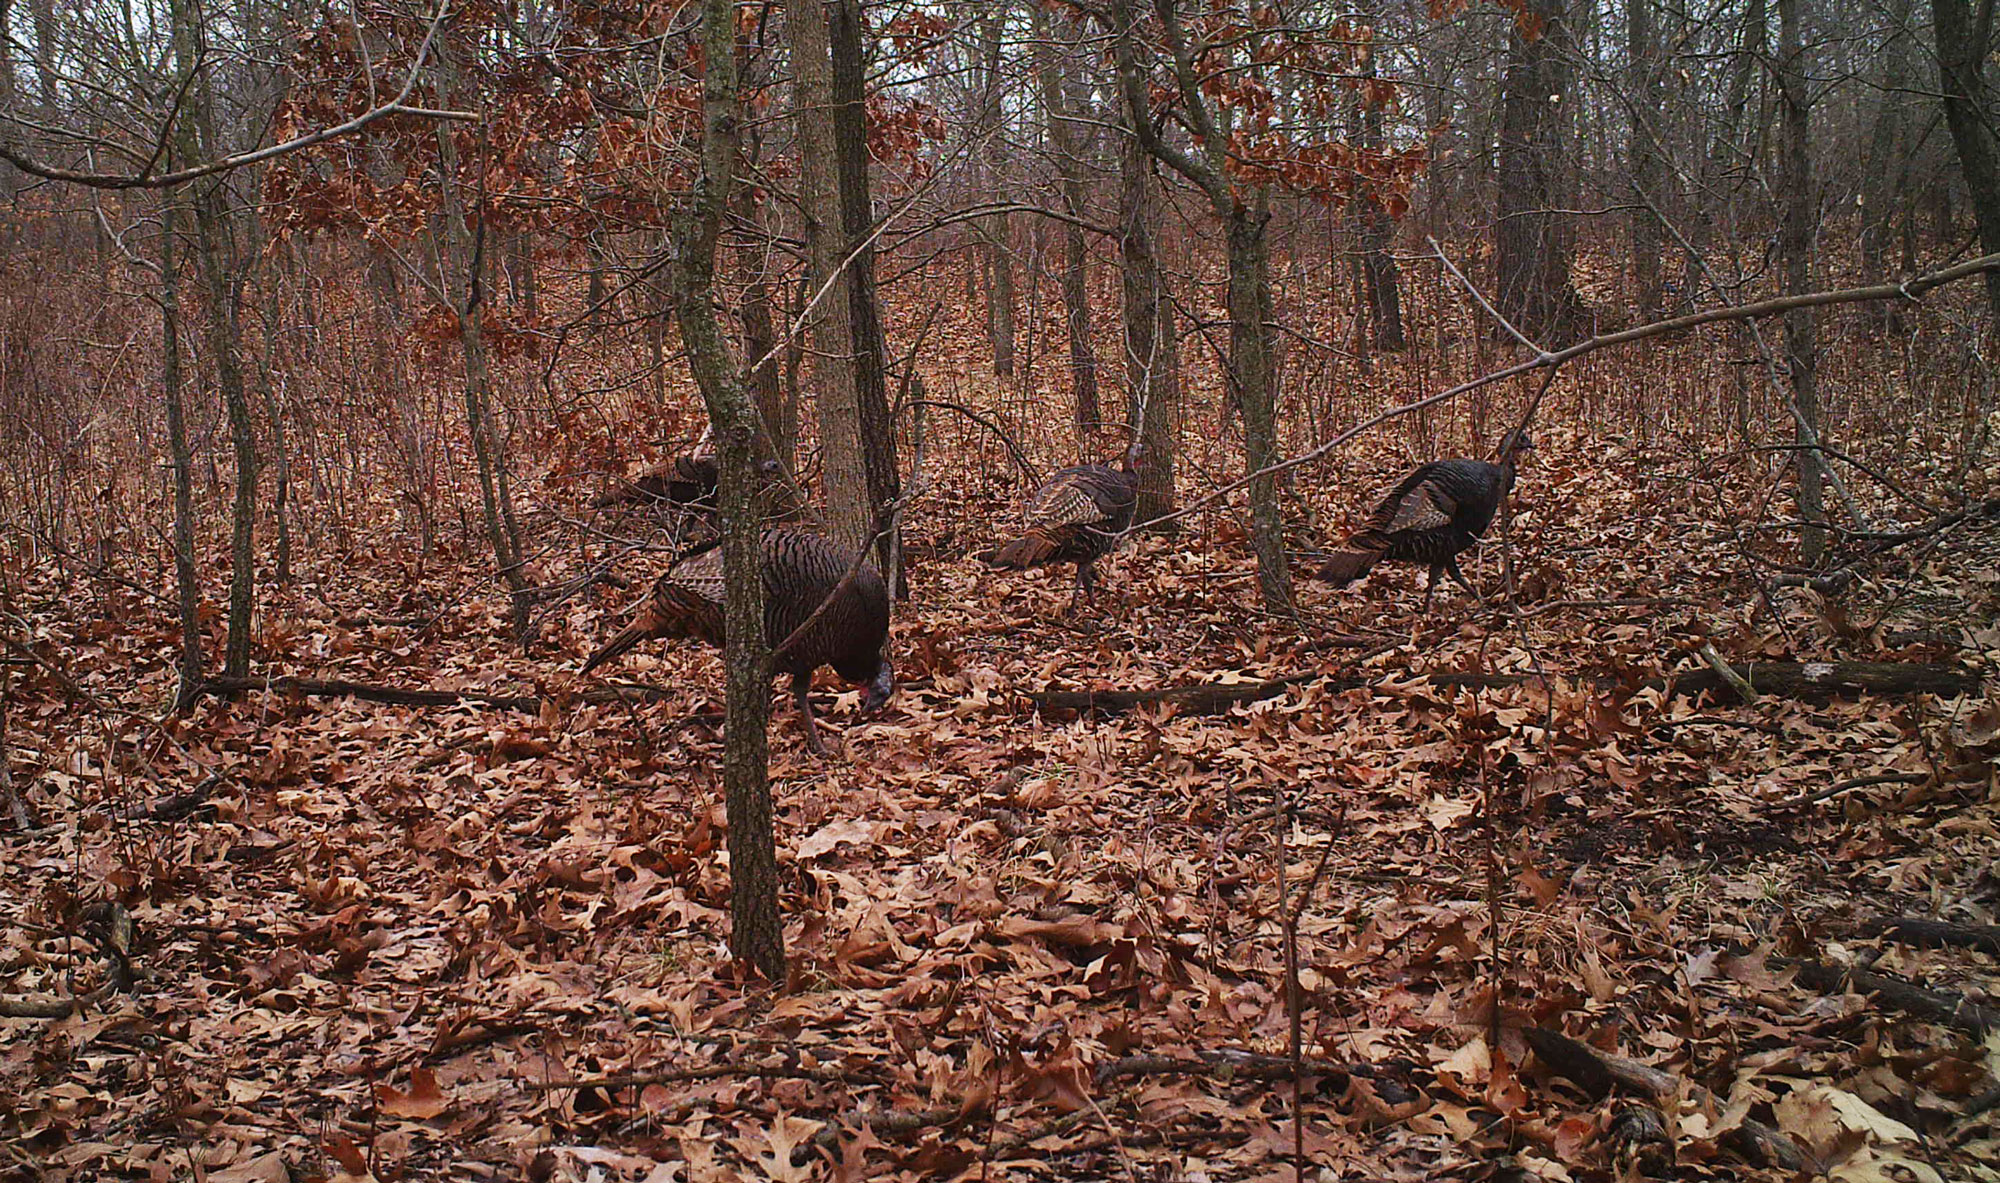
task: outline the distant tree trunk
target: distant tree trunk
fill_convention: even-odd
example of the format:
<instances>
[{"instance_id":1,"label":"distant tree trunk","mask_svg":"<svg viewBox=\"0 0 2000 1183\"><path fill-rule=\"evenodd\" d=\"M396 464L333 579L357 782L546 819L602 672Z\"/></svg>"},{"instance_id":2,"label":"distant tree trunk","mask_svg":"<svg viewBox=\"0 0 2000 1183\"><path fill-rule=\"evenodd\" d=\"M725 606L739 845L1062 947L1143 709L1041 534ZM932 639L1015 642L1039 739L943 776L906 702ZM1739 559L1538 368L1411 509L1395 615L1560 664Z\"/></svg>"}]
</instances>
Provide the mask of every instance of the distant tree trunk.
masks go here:
<instances>
[{"instance_id":1,"label":"distant tree trunk","mask_svg":"<svg viewBox=\"0 0 2000 1183\"><path fill-rule=\"evenodd\" d=\"M1135 134L1126 138L1120 158L1120 239L1125 355L1129 411L1126 418L1141 439L1143 456L1135 521L1143 522L1172 513L1175 506L1175 468L1177 441L1173 428L1179 403L1178 353L1155 244L1149 155ZM1164 533L1178 532L1178 522L1166 522L1152 529Z\"/></svg>"},{"instance_id":2,"label":"distant tree trunk","mask_svg":"<svg viewBox=\"0 0 2000 1183\"><path fill-rule=\"evenodd\" d=\"M1570 279L1570 224L1557 197L1564 156L1557 105L1565 100L1566 80L1562 55L1570 39L1565 30L1561 0L1528 0L1509 26L1499 139L1496 256L1498 306L1503 315L1545 347L1561 342L1570 332L1578 301Z\"/></svg>"},{"instance_id":3,"label":"distant tree trunk","mask_svg":"<svg viewBox=\"0 0 2000 1183\"><path fill-rule=\"evenodd\" d=\"M1392 353L1405 349L1406 339L1402 318L1399 269L1390 249L1396 227L1386 208L1372 200L1362 199L1356 212L1363 292L1375 349ZM1369 100L1364 88L1360 101L1360 145L1366 152L1380 152L1385 142L1383 107ZM1378 77L1377 54L1369 51L1359 68L1364 80ZM1358 8L1363 18L1372 24L1377 4L1372 0Z\"/></svg>"},{"instance_id":4,"label":"distant tree trunk","mask_svg":"<svg viewBox=\"0 0 2000 1183\"><path fill-rule=\"evenodd\" d=\"M1913 0L1889 0L1889 31L1881 54L1882 68L1877 109L1871 129L1862 180L1859 248L1865 277L1876 282L1888 276L1887 253L1897 208L1907 206L1908 157L1903 145L1906 93L1915 83L1911 54L1913 38L1909 30ZM1888 301L1866 307L1865 314L1879 331L1901 333L1903 316L1897 302Z\"/></svg>"},{"instance_id":5,"label":"distant tree trunk","mask_svg":"<svg viewBox=\"0 0 2000 1183\"><path fill-rule=\"evenodd\" d=\"M584 240L587 270L587 303L594 309L608 298L607 268L604 252L594 233L588 233Z\"/></svg>"},{"instance_id":6,"label":"distant tree trunk","mask_svg":"<svg viewBox=\"0 0 2000 1183\"><path fill-rule=\"evenodd\" d=\"M506 456L493 420L491 380L482 330L485 290L487 222L483 210L475 210L476 224L470 222L460 189L459 163L452 125L441 123L435 130L438 148L440 210L451 262L440 268L444 292L457 318L464 365L464 405L480 486L485 527L498 574L510 592L512 624L518 643L526 650L530 644L531 592L523 564L519 532L513 514ZM448 54L440 61L444 80L439 90L448 95L454 90Z\"/></svg>"},{"instance_id":7,"label":"distant tree trunk","mask_svg":"<svg viewBox=\"0 0 2000 1183\"><path fill-rule=\"evenodd\" d=\"M176 713L187 710L198 698L205 680L203 635L199 612L201 594L197 567L193 502L192 453L187 432L180 355L181 310L177 244L181 220L178 194L169 194L162 204L161 267L163 349L162 380L166 403L166 421L174 494L174 553L181 634L181 658L175 704Z\"/></svg>"},{"instance_id":8,"label":"distant tree trunk","mask_svg":"<svg viewBox=\"0 0 2000 1183\"><path fill-rule=\"evenodd\" d=\"M788 0L786 23L793 69L794 107L798 128L799 182L814 295L830 284L807 323L823 460L823 480L832 535L851 548L866 548L874 535L874 515L868 481L852 327L853 301L836 274L845 258L846 235L842 211L833 110L833 86L828 27L821 0Z\"/></svg>"},{"instance_id":9,"label":"distant tree trunk","mask_svg":"<svg viewBox=\"0 0 2000 1183\"><path fill-rule=\"evenodd\" d=\"M1984 252L2000 254L2000 131L1995 130L2000 110L1984 73L1993 47L1994 0L1932 0L1943 107L1970 195ZM1985 279L1991 316L2000 320L2000 273L1989 272Z\"/></svg>"},{"instance_id":10,"label":"distant tree trunk","mask_svg":"<svg viewBox=\"0 0 2000 1183\"><path fill-rule=\"evenodd\" d=\"M11 106L16 98L16 77L12 53L0 52L0 102ZM12 29L12 12L14 0L0 0L0 30Z\"/></svg>"},{"instance_id":11,"label":"distant tree trunk","mask_svg":"<svg viewBox=\"0 0 2000 1183\"><path fill-rule=\"evenodd\" d=\"M539 290L536 260L536 237L533 228L522 228L512 238L513 255L511 268L515 294L522 307L523 314L531 323L539 318Z\"/></svg>"},{"instance_id":12,"label":"distant tree trunk","mask_svg":"<svg viewBox=\"0 0 2000 1183\"><path fill-rule=\"evenodd\" d=\"M1004 212L976 222L982 242L987 275L987 325L994 372L997 376L1012 377L1015 367L1015 294L1010 221ZM985 141L983 171L988 193L1004 192L1004 151L995 141L1003 121L1002 34L1007 8L1003 3L987 11L981 34L981 86L976 132Z\"/></svg>"},{"instance_id":13,"label":"distant tree trunk","mask_svg":"<svg viewBox=\"0 0 2000 1183\"><path fill-rule=\"evenodd\" d=\"M1626 0L1628 73L1627 95L1632 113L1630 135L1631 176L1638 208L1630 213L1630 231L1638 307L1645 320L1658 319L1662 303L1661 258L1665 242L1656 203L1663 201L1664 174L1656 120L1662 115L1654 15L1655 0Z\"/></svg>"},{"instance_id":14,"label":"distant tree trunk","mask_svg":"<svg viewBox=\"0 0 2000 1183\"><path fill-rule=\"evenodd\" d=\"M724 773L730 871L731 953L755 966L771 983L784 984L786 972L768 772L768 726L771 672L764 626L761 527L757 498L755 410L714 310L715 254L737 154L739 133L734 0L703 0L704 77L701 170L691 200L675 217L677 256L675 305L690 364L709 411L720 464L718 508L724 532L726 697ZM813 0L795 0L787 17L796 21L802 11L819 23ZM821 172L831 173L831 159L820 160Z\"/></svg>"},{"instance_id":15,"label":"distant tree trunk","mask_svg":"<svg viewBox=\"0 0 2000 1183\"><path fill-rule=\"evenodd\" d=\"M1802 44L1802 8L1807 0L1778 0L1780 27L1778 76L1782 105L1783 214L1778 242L1787 292L1802 293L1810 290L1810 262L1817 219L1810 154L1807 52ZM1808 566L1817 564L1825 553L1824 504L1824 460L1818 451L1819 412L1816 381L1816 329L1813 309L1803 307L1785 314L1786 355L1796 419L1798 506L1801 519L1809 524L1802 534L1802 559Z\"/></svg>"},{"instance_id":16,"label":"distant tree trunk","mask_svg":"<svg viewBox=\"0 0 2000 1183\"><path fill-rule=\"evenodd\" d=\"M1161 0L1156 7L1186 117L1202 145L1199 157L1160 137L1150 121L1151 102L1145 75L1137 61L1132 0L1112 0L1107 13L1114 36L1118 73L1129 122L1149 153L1199 187L1226 231L1231 329L1227 375L1243 416L1251 518L1251 543L1258 562L1259 589L1265 611L1285 617L1294 613L1290 575L1285 556L1275 474L1258 475L1277 460L1276 413L1276 343L1269 281L1268 198L1264 190L1234 179L1228 167L1228 138L1203 95L1194 55L1181 26L1174 0Z\"/></svg>"},{"instance_id":17,"label":"distant tree trunk","mask_svg":"<svg viewBox=\"0 0 2000 1183\"><path fill-rule=\"evenodd\" d=\"M291 583L291 532L289 514L291 467L285 417L276 392L275 359L280 337L281 309L275 264L264 267L262 279L265 311L264 327L257 356L260 400L271 431L274 480L272 512L276 544L276 577L281 586ZM251 258L262 258L264 237L262 218L253 210L250 215L252 234Z\"/></svg>"},{"instance_id":18,"label":"distant tree trunk","mask_svg":"<svg viewBox=\"0 0 2000 1183\"><path fill-rule=\"evenodd\" d=\"M771 307L770 286L766 275L767 261L749 256L743 265L742 336L746 364L754 367L746 378L767 435L769 453L789 470L795 465L797 433L797 406L785 397L780 371L781 357ZM739 213L754 222L758 216L754 206ZM745 185L736 189L739 194L752 191Z\"/></svg>"},{"instance_id":19,"label":"distant tree trunk","mask_svg":"<svg viewBox=\"0 0 2000 1183\"><path fill-rule=\"evenodd\" d=\"M1064 260L1062 284L1076 420L1080 440L1101 426L1097 364L1091 337L1091 316L1087 269L1088 247L1082 227L1072 222L1062 225ZM1080 146L1071 126L1072 113L1058 58L1058 49L1045 8L1038 4L1031 7L1037 41L1037 73L1045 117L1048 145L1055 159L1061 209L1076 218L1086 214L1086 178L1079 152Z\"/></svg>"},{"instance_id":20,"label":"distant tree trunk","mask_svg":"<svg viewBox=\"0 0 2000 1183\"><path fill-rule=\"evenodd\" d=\"M1010 377L1015 373L1016 326L1015 317L1016 296L1012 263L1010 219L1004 213L984 219L984 240L987 268L990 279L987 291L988 307L988 330L994 372L997 376Z\"/></svg>"},{"instance_id":21,"label":"distant tree trunk","mask_svg":"<svg viewBox=\"0 0 2000 1183\"><path fill-rule=\"evenodd\" d=\"M249 672L252 622L256 593L255 529L259 459L243 369L241 334L242 285L235 235L237 218L229 203L227 173L194 184L192 202L197 260L208 302L207 335L230 430L235 472L232 514L231 573L224 665L226 677L246 677ZM215 100L208 76L197 74L196 49L198 15L191 7L177 3L173 11L176 62L182 77L193 81L186 94L195 151L211 159L222 154L215 125Z\"/></svg>"},{"instance_id":22,"label":"distant tree trunk","mask_svg":"<svg viewBox=\"0 0 2000 1183\"><path fill-rule=\"evenodd\" d=\"M1736 194L1742 186L1741 180L1722 187L1729 174L1748 175L1741 140L1745 123L1755 127L1759 122L1751 108L1763 106L1752 86L1767 55L1768 13L1766 0L1748 0L1738 45L1734 53L1728 92L1721 114L1721 126L1710 141L1697 188L1697 197L1693 212L1693 250L1688 253L1681 296L1683 305L1691 302L1700 285L1700 252L1707 246L1717 225L1735 219Z\"/></svg>"},{"instance_id":23,"label":"distant tree trunk","mask_svg":"<svg viewBox=\"0 0 2000 1183\"><path fill-rule=\"evenodd\" d=\"M888 401L884 335L879 316L874 249L870 237L875 223L870 194L866 86L867 51L862 38L863 23L859 0L836 0L828 6L834 129L844 239L842 256L852 256L845 278L849 298L860 444L868 498L870 534L886 525L883 512L900 494L893 416ZM896 539L885 534L877 544L876 558L896 597L903 596L902 573L893 561L900 552Z\"/></svg>"},{"instance_id":24,"label":"distant tree trunk","mask_svg":"<svg viewBox=\"0 0 2000 1183\"><path fill-rule=\"evenodd\" d=\"M55 25L53 0L29 0L36 41L35 62L42 112L45 116L55 112L57 104L55 57Z\"/></svg>"}]
</instances>

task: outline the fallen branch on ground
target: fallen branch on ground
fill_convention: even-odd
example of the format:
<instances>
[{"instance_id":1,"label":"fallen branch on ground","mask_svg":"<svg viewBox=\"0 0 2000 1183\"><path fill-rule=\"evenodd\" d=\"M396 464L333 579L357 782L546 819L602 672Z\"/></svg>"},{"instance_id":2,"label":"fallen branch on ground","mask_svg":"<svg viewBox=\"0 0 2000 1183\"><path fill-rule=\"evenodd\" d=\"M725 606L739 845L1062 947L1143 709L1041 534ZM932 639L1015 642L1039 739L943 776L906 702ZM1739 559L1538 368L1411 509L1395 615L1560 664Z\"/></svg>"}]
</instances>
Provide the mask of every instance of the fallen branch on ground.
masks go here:
<instances>
[{"instance_id":1,"label":"fallen branch on ground","mask_svg":"<svg viewBox=\"0 0 2000 1183\"><path fill-rule=\"evenodd\" d=\"M303 697L353 697L367 701L406 706L478 706L535 714L539 713L544 701L539 695L514 695L395 687L344 680L324 680L289 677L269 678L245 678L213 677L202 685L203 694L219 695L263 691ZM625 684L592 687L574 696L577 700L592 704L662 701L676 696L664 688Z\"/></svg>"},{"instance_id":2,"label":"fallen branch on ground","mask_svg":"<svg viewBox=\"0 0 2000 1183\"><path fill-rule=\"evenodd\" d=\"M1921 947L1949 946L1966 948L2000 956L2000 925L1964 925L1920 917L1883 917L1873 922L1868 929L1871 933L1896 942Z\"/></svg>"},{"instance_id":3,"label":"fallen branch on ground","mask_svg":"<svg viewBox=\"0 0 2000 1183\"><path fill-rule=\"evenodd\" d=\"M1735 671L1759 693L1791 698L1816 699L1858 694L1895 695L1930 693L1950 697L1975 692L1981 683L1978 677L1946 666L1904 663L1846 662L1824 663L1744 662ZM1024 695L1038 709L1111 714L1149 705L1174 705L1182 714L1219 714L1237 706L1283 695L1291 689L1317 683L1331 693L1377 685L1385 676L1341 676L1312 672L1255 683L1198 683L1144 690L1041 690ZM1703 668L1640 684L1676 697L1712 693L1734 698L1734 689L1715 670ZM1540 675L1439 672L1413 675L1427 678L1433 686L1450 689L1491 689L1539 682ZM1614 676L1584 674L1555 679L1611 687L1627 684Z\"/></svg>"},{"instance_id":4,"label":"fallen branch on ground","mask_svg":"<svg viewBox=\"0 0 2000 1183\"><path fill-rule=\"evenodd\" d=\"M1524 1028L1522 1033L1537 1055L1554 1071L1599 1097L1609 1092L1613 1085L1623 1085L1666 1105L1676 1105L1682 1088L1720 1109L1726 1106L1701 1084L1613 1053L1603 1052L1557 1032L1543 1028ZM1767 1161L1794 1171L1808 1168L1809 1160L1801 1149L1778 1130L1746 1117L1736 1131ZM1809 1163L1818 1172L1818 1163Z\"/></svg>"},{"instance_id":5,"label":"fallen branch on ground","mask_svg":"<svg viewBox=\"0 0 2000 1183\"><path fill-rule=\"evenodd\" d=\"M1769 963L1774 968L1796 968L1798 984L1828 994L1850 991L1872 995L1886 1005L1920 1018L1941 1023L1977 1036L2000 1029L2000 1010L1978 1004L1956 993L1934 990L1856 966L1842 967L1816 961L1772 958Z\"/></svg>"}]
</instances>

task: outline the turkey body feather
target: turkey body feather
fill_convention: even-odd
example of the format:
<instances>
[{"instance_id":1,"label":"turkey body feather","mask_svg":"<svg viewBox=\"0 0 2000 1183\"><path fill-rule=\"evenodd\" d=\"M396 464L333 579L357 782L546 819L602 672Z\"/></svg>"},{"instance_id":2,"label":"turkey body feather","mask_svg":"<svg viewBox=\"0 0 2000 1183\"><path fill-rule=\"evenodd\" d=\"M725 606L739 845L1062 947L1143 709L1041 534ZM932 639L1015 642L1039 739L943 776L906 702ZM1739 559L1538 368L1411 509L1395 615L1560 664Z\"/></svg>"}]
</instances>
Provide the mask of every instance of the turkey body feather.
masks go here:
<instances>
[{"instance_id":1,"label":"turkey body feather","mask_svg":"<svg viewBox=\"0 0 2000 1183\"><path fill-rule=\"evenodd\" d=\"M1460 459L1427 463L1411 471L1377 503L1363 528L1350 536L1319 570L1319 577L1342 587L1361 577L1383 560L1419 563L1431 569L1424 602L1427 609L1439 575L1447 573L1468 590L1473 590L1458 566L1457 557L1483 537L1513 485L1518 455L1534 447L1525 435L1510 433L1498 463Z\"/></svg>"},{"instance_id":2,"label":"turkey body feather","mask_svg":"<svg viewBox=\"0 0 2000 1183\"><path fill-rule=\"evenodd\" d=\"M889 601L885 584L873 566L864 562L843 588L842 581L853 564L852 552L815 534L803 530L773 529L762 533L765 632L768 644L778 647L803 626L812 623L791 647L774 655L773 670L790 675L811 748L822 751L806 694L814 671L828 665L844 680L866 686L864 713L879 709L893 690L893 669L884 654L889 632ZM584 663L584 674L646 640L692 638L720 648L725 645L723 552L719 541L680 560L659 578L629 623Z\"/></svg>"},{"instance_id":3,"label":"turkey body feather","mask_svg":"<svg viewBox=\"0 0 2000 1183\"><path fill-rule=\"evenodd\" d=\"M1080 593L1088 600L1094 598L1094 562L1116 547L1123 532L1131 526L1137 499L1138 475L1097 463L1060 469L1038 490L1028 509L1029 528L1021 535L983 556L982 561L997 569L1025 569L1057 563L1076 563Z\"/></svg>"}]
</instances>

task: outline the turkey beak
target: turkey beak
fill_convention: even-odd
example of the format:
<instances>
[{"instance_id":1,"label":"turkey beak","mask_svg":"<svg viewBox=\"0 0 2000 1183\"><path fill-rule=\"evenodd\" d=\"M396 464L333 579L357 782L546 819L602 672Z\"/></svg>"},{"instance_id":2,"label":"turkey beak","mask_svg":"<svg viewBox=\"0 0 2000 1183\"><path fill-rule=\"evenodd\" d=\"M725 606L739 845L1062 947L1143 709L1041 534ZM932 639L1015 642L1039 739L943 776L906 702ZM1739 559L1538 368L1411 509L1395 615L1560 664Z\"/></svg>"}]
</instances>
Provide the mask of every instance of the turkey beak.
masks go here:
<instances>
[{"instance_id":1,"label":"turkey beak","mask_svg":"<svg viewBox=\"0 0 2000 1183\"><path fill-rule=\"evenodd\" d=\"M877 673L867 685L861 710L864 715L874 714L883 708L895 688L892 666L885 661L880 664Z\"/></svg>"}]
</instances>

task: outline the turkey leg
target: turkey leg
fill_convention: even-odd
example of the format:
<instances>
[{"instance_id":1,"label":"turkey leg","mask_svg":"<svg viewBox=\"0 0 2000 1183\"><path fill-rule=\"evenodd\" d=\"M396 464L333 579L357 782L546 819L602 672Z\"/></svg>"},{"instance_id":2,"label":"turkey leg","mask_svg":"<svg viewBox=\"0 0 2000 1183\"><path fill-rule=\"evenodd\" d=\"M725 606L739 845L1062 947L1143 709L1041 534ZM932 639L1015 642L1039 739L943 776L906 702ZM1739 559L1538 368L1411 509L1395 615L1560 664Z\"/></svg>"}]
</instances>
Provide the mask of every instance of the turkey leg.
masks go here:
<instances>
[{"instance_id":1,"label":"turkey leg","mask_svg":"<svg viewBox=\"0 0 2000 1183\"><path fill-rule=\"evenodd\" d=\"M818 755L826 755L826 750L818 734L813 712L809 699L811 676L810 672L793 675L792 689L799 711L809 750Z\"/></svg>"}]
</instances>

